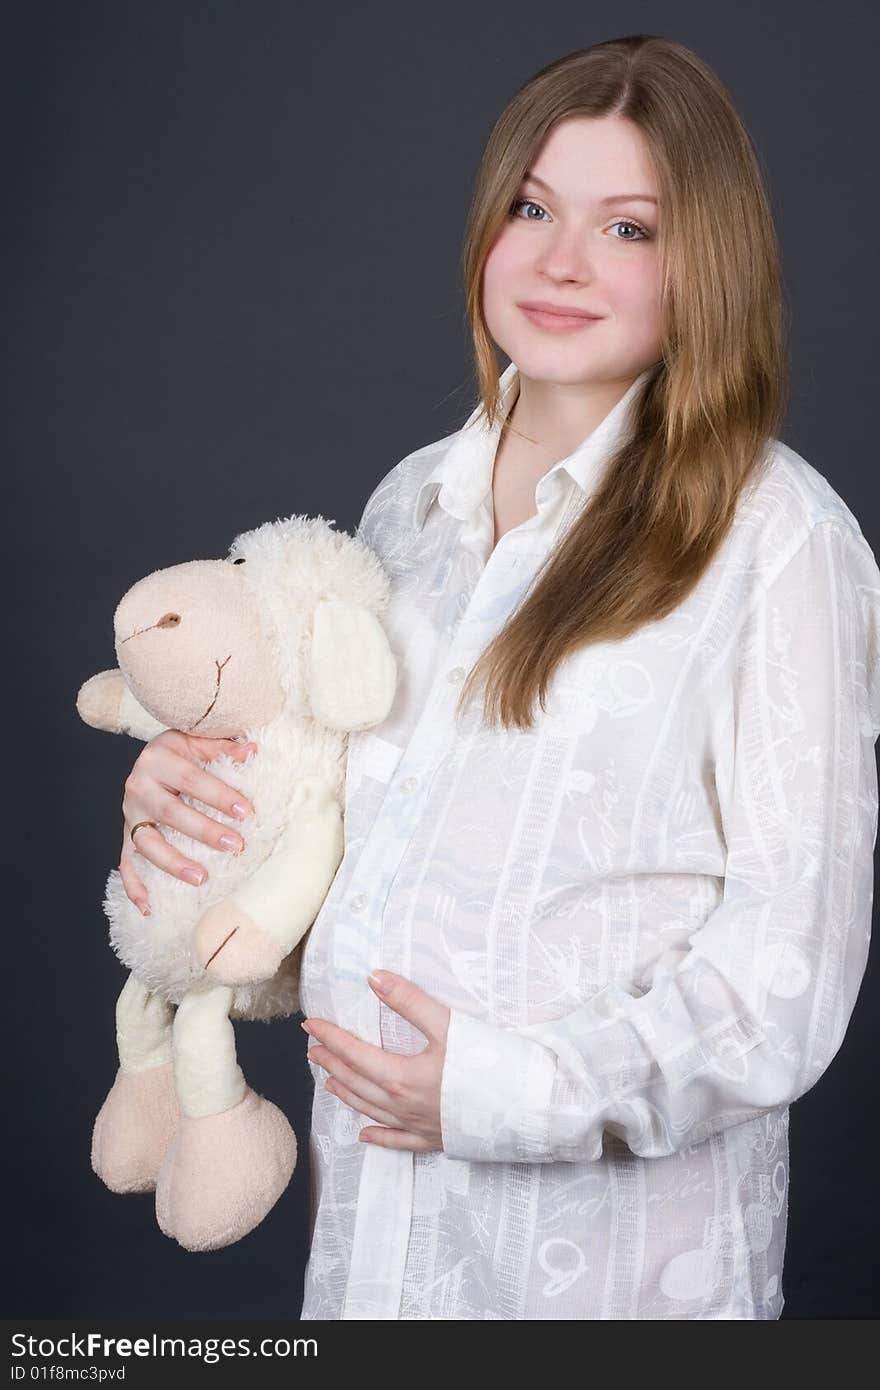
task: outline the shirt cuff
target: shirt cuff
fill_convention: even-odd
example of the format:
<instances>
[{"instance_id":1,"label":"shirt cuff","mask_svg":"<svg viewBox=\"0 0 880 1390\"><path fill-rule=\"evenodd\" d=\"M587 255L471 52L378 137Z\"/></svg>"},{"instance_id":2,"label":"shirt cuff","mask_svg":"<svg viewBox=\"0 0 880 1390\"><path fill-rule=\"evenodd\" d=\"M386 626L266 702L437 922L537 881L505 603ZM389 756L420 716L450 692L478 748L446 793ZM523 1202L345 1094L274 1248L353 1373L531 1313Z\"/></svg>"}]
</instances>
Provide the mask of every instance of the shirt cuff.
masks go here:
<instances>
[{"instance_id":1,"label":"shirt cuff","mask_svg":"<svg viewBox=\"0 0 880 1390\"><path fill-rule=\"evenodd\" d=\"M555 1160L550 1148L550 1108L557 1058L539 1043L508 1030L473 1017L456 1008L451 1008L441 1083L440 1107L443 1151L451 1158L481 1161L525 1162L549 1162Z\"/></svg>"}]
</instances>

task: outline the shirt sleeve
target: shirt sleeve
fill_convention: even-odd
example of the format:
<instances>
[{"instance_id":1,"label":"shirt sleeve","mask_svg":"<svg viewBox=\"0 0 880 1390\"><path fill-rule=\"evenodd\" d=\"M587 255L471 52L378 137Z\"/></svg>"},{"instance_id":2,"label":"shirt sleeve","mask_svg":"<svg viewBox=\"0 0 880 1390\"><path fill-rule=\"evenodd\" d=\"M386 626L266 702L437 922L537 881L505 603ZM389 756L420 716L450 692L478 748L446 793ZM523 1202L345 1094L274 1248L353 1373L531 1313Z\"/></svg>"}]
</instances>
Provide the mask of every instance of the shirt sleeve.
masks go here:
<instances>
[{"instance_id":1,"label":"shirt sleeve","mask_svg":"<svg viewBox=\"0 0 880 1390\"><path fill-rule=\"evenodd\" d=\"M662 958L645 993L612 982L567 1016L511 1029L451 1008L441 1084L441 1125L444 1152L458 1159L517 1162L596 1161L607 1130L643 1158L665 1156L797 1099L817 1082L841 1046L864 974L870 940L878 795L875 741L880 731L880 571L860 529L836 519L817 521L771 580L764 580L740 628L726 695L731 726L726 756L716 760L715 776L727 856L722 899L674 960Z\"/></svg>"}]
</instances>

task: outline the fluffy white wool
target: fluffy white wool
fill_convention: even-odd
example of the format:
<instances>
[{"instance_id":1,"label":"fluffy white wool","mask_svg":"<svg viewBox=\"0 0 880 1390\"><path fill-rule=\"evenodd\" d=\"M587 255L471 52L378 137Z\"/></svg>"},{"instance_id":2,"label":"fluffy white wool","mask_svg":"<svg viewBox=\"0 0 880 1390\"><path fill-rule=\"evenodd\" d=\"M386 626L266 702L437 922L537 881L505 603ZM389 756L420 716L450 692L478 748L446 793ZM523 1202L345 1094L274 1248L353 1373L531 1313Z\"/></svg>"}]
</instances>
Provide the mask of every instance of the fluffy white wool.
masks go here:
<instances>
[{"instance_id":1,"label":"fluffy white wool","mask_svg":"<svg viewBox=\"0 0 880 1390\"><path fill-rule=\"evenodd\" d=\"M240 534L229 548L230 559L244 558L243 578L258 600L266 638L273 645L281 678L293 712L305 715L310 713L305 677L315 607L322 598L355 601L379 617L389 600L389 579L375 554L358 538L333 530L333 524L322 517L295 515Z\"/></svg>"}]
</instances>

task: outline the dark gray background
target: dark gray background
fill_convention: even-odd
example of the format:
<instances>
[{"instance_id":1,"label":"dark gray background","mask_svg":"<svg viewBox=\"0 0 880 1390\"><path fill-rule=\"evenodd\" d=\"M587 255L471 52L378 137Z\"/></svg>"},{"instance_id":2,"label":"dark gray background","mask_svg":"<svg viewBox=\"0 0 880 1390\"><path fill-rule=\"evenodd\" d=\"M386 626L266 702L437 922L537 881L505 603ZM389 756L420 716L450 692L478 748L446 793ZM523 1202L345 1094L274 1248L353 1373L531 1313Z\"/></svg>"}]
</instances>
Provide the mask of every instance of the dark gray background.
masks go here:
<instances>
[{"instance_id":1,"label":"dark gray background","mask_svg":"<svg viewBox=\"0 0 880 1390\"><path fill-rule=\"evenodd\" d=\"M88 675L114 664L111 615L121 594L145 572L192 558L222 556L236 532L290 512L319 513L352 530L376 481L405 454L460 427L475 402L458 267L462 233L477 164L493 121L516 88L544 63L604 37L655 32L692 46L726 81L760 151L778 221L793 317L793 395L784 438L830 480L854 511L875 552L880 546L876 452L876 17L866 5L662 4L315 5L216 2L31 3L4 9L6 336L7 617L5 745L14 760L3 833L13 890L5 922L4 1015L8 1064L5 1317L298 1317L307 1247L309 1081L299 1020L238 1027L239 1053L249 1082L286 1109L299 1137L301 1160L286 1194L257 1231L226 1251L189 1255L159 1232L151 1196L113 1196L89 1170L91 1124L115 1073L114 1003L126 974L109 947L101 903L107 873L119 860L122 783L141 745L86 728L75 714L75 692ZM784 1317L876 1316L876 950L847 1038L829 1073L791 1111L791 1186Z\"/></svg>"}]
</instances>

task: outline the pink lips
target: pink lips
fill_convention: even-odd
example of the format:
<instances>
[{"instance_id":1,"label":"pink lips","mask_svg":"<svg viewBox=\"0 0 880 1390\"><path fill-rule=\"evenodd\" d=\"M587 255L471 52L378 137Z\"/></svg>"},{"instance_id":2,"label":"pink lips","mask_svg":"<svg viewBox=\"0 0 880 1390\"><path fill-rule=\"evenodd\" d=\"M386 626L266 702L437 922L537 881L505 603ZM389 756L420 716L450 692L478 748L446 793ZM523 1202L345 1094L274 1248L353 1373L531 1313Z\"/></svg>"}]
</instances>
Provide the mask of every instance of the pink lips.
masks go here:
<instances>
[{"instance_id":1,"label":"pink lips","mask_svg":"<svg viewBox=\"0 0 880 1390\"><path fill-rule=\"evenodd\" d=\"M599 316L590 315L583 311L573 310L568 312L561 307L550 306L542 302L528 302L518 305L524 313L537 327L557 332L570 332L600 321Z\"/></svg>"}]
</instances>

